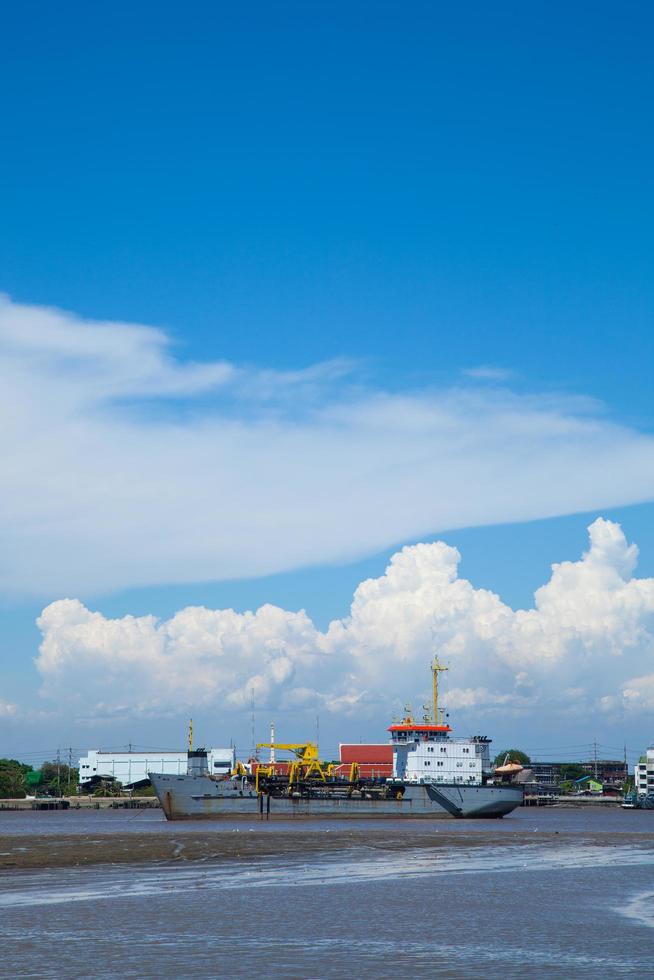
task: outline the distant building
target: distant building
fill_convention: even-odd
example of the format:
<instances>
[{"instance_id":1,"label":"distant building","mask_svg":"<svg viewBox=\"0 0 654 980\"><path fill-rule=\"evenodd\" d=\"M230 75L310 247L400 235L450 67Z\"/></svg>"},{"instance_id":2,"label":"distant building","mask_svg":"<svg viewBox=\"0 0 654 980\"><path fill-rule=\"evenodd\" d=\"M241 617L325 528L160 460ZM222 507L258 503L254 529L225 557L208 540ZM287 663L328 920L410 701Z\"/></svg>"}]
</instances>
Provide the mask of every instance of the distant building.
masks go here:
<instances>
[{"instance_id":1,"label":"distant building","mask_svg":"<svg viewBox=\"0 0 654 980\"><path fill-rule=\"evenodd\" d=\"M581 769L585 775L593 776L597 781L608 786L621 787L627 779L628 769L626 762L619 760L597 760L573 762L543 762L533 761L529 766L533 773L533 779L538 783L553 787L557 787L570 778L567 774L571 766ZM654 767L654 757L652 763Z\"/></svg>"},{"instance_id":2,"label":"distant building","mask_svg":"<svg viewBox=\"0 0 654 980\"><path fill-rule=\"evenodd\" d=\"M654 746L649 746L646 751L646 754L640 757L639 761L634 767L634 775L635 789L638 795L654 794Z\"/></svg>"},{"instance_id":3,"label":"distant building","mask_svg":"<svg viewBox=\"0 0 654 980\"><path fill-rule=\"evenodd\" d=\"M158 772L170 775L187 773L187 752L167 752L154 750L142 751L110 752L99 750L89 750L88 755L79 759L79 785L82 790L90 789L101 780L114 780L129 788L148 783L148 772ZM235 766L235 750L231 748L210 748L208 752L209 772L226 773Z\"/></svg>"},{"instance_id":4,"label":"distant building","mask_svg":"<svg viewBox=\"0 0 654 980\"><path fill-rule=\"evenodd\" d=\"M554 788L559 785L560 779L560 763L551 763L531 762L528 767L532 772L534 781L545 786Z\"/></svg>"},{"instance_id":5,"label":"distant building","mask_svg":"<svg viewBox=\"0 0 654 980\"><path fill-rule=\"evenodd\" d=\"M598 759L596 763L594 760L580 763L585 772L592 775L604 784L622 787L628 776L628 767L626 761L622 760L604 760Z\"/></svg>"},{"instance_id":6,"label":"distant building","mask_svg":"<svg viewBox=\"0 0 654 980\"><path fill-rule=\"evenodd\" d=\"M574 784L578 791L583 792L588 792L600 795L603 793L603 784L587 774L574 781Z\"/></svg>"}]
</instances>

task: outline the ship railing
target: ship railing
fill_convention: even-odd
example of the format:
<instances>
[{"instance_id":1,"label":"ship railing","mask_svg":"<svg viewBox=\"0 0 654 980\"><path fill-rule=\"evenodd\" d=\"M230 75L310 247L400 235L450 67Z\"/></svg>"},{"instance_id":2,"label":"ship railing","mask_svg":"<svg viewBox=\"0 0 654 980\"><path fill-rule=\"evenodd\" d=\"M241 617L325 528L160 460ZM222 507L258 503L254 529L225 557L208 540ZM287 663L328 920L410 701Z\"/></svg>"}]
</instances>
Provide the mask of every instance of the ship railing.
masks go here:
<instances>
[{"instance_id":1,"label":"ship railing","mask_svg":"<svg viewBox=\"0 0 654 980\"><path fill-rule=\"evenodd\" d=\"M469 776L465 777L456 775L449 778L443 775L438 776L420 776L417 782L422 784L445 785L450 785L454 784L461 785L483 785L482 779L477 776Z\"/></svg>"}]
</instances>

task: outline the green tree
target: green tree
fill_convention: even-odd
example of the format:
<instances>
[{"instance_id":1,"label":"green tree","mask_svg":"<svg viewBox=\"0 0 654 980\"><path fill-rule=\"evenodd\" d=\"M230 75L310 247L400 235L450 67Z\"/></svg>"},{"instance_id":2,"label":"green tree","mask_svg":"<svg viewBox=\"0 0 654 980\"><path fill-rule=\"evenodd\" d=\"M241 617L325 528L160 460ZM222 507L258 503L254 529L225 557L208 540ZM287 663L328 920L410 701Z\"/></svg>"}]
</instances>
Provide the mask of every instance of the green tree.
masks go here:
<instances>
[{"instance_id":1,"label":"green tree","mask_svg":"<svg viewBox=\"0 0 654 980\"><path fill-rule=\"evenodd\" d=\"M573 763L561 765L560 769L562 781L568 781L572 782L584 776L589 774L583 766Z\"/></svg>"},{"instance_id":2,"label":"green tree","mask_svg":"<svg viewBox=\"0 0 654 980\"><path fill-rule=\"evenodd\" d=\"M60 762L53 761L44 763L41 767L42 779L39 790L45 795L56 796L66 796L73 795L77 792L78 778L78 769L66 765Z\"/></svg>"},{"instance_id":3,"label":"green tree","mask_svg":"<svg viewBox=\"0 0 654 980\"><path fill-rule=\"evenodd\" d=\"M531 761L530 757L525 753L517 749L504 749L496 755L494 762L495 766L500 766L504 764L505 760L508 762L516 762L524 766L530 765Z\"/></svg>"},{"instance_id":4,"label":"green tree","mask_svg":"<svg viewBox=\"0 0 654 980\"><path fill-rule=\"evenodd\" d=\"M123 795L123 790L122 783L119 781L111 779L101 779L95 786L93 793L93 796L98 797L119 797Z\"/></svg>"},{"instance_id":5,"label":"green tree","mask_svg":"<svg viewBox=\"0 0 654 980\"><path fill-rule=\"evenodd\" d=\"M32 767L13 759L0 759L0 797L16 799L19 798L25 798L26 794L25 781L25 773L32 771Z\"/></svg>"}]
</instances>

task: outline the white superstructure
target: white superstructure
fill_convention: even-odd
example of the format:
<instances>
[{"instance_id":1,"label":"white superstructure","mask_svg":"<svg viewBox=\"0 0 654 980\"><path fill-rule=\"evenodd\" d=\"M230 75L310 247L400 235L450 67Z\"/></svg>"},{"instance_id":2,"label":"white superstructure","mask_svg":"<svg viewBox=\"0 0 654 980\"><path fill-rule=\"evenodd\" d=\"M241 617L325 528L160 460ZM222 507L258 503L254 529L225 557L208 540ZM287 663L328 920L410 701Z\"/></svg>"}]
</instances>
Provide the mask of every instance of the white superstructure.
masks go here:
<instances>
[{"instance_id":1,"label":"white superstructure","mask_svg":"<svg viewBox=\"0 0 654 980\"><path fill-rule=\"evenodd\" d=\"M171 775L182 775L187 773L188 752L166 752L157 750L113 752L98 750L89 750L87 755L79 759L79 784L81 788L86 787L100 779L112 779L127 787L144 782L148 779L148 772L156 772ZM209 771L215 773L226 773L235 767L235 748L210 748L208 752Z\"/></svg>"},{"instance_id":2,"label":"white superstructure","mask_svg":"<svg viewBox=\"0 0 654 980\"><path fill-rule=\"evenodd\" d=\"M415 724L409 716L402 723L391 725L389 729L393 748L393 777L408 783L459 783L477 785L482 784L484 776L489 776L492 770L488 740L481 738L451 738L449 725Z\"/></svg>"},{"instance_id":3,"label":"white superstructure","mask_svg":"<svg viewBox=\"0 0 654 980\"><path fill-rule=\"evenodd\" d=\"M650 794L654 794L654 746L651 746L646 749L646 754L640 758L639 762L634 767L634 771L635 789L638 795L644 796Z\"/></svg>"}]
</instances>

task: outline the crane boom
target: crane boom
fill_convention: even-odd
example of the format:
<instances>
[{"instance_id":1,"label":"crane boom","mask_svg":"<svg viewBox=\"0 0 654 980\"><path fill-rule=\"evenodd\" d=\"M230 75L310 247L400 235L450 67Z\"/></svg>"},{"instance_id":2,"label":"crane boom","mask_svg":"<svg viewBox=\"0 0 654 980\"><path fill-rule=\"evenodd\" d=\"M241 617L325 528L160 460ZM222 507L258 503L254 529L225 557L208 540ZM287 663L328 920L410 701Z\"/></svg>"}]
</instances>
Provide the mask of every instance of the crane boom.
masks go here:
<instances>
[{"instance_id":1,"label":"crane boom","mask_svg":"<svg viewBox=\"0 0 654 980\"><path fill-rule=\"evenodd\" d=\"M297 758L304 762L318 761L318 747L316 743L309 742L299 743L261 742L256 745L257 752L261 748L273 748L276 750L281 750L293 752Z\"/></svg>"}]
</instances>

